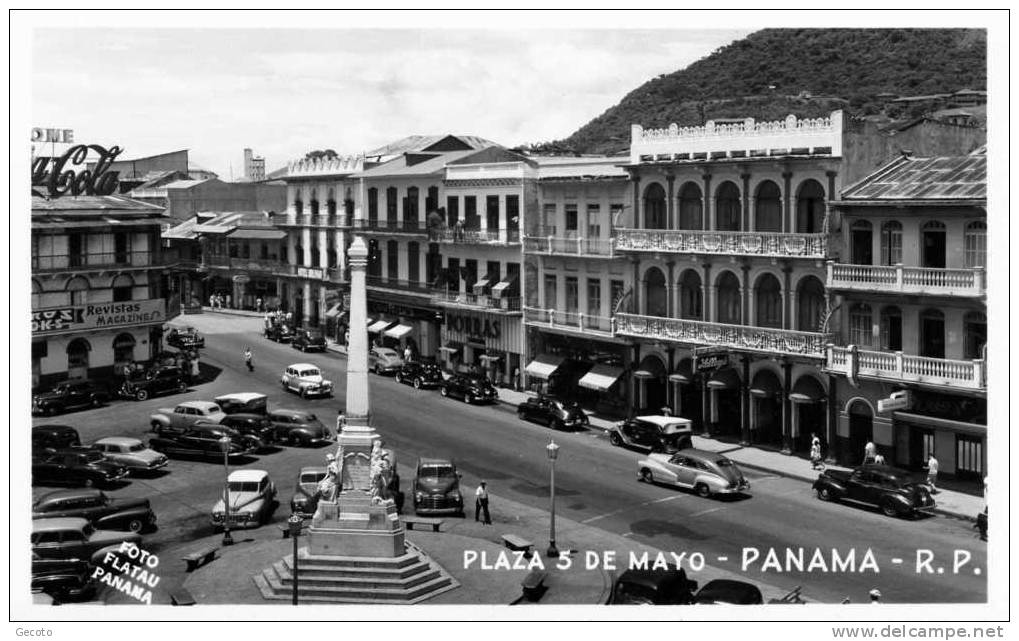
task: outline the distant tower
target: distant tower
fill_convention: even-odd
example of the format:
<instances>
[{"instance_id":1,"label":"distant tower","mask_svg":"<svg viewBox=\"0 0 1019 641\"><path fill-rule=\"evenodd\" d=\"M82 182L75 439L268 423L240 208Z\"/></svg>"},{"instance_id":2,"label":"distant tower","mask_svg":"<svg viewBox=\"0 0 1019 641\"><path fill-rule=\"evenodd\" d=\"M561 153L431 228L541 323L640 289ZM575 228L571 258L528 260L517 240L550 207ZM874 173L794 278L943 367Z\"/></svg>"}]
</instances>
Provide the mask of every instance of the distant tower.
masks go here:
<instances>
[{"instance_id":1,"label":"distant tower","mask_svg":"<svg viewBox=\"0 0 1019 641\"><path fill-rule=\"evenodd\" d=\"M265 161L264 157L254 156L253 151L249 148L244 148L244 179L248 181L260 181L265 179Z\"/></svg>"}]
</instances>

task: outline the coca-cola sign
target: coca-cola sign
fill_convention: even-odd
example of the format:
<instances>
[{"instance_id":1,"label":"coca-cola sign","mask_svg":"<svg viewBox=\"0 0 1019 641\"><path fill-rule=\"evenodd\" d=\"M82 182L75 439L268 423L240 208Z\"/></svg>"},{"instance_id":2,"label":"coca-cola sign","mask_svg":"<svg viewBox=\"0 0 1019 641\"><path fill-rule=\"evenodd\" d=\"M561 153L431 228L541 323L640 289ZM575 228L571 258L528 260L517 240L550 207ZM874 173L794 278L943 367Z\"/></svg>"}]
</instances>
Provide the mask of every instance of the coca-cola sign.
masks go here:
<instances>
[{"instance_id":1,"label":"coca-cola sign","mask_svg":"<svg viewBox=\"0 0 1019 641\"><path fill-rule=\"evenodd\" d=\"M115 192L118 184L118 172L110 172L109 167L123 150L116 146L107 149L99 145L77 145L70 148L61 156L56 157L40 156L33 159L32 166L32 188L44 188L49 198L58 198L65 195L109 195ZM91 150L99 156L92 169L87 169L85 164Z\"/></svg>"}]
</instances>

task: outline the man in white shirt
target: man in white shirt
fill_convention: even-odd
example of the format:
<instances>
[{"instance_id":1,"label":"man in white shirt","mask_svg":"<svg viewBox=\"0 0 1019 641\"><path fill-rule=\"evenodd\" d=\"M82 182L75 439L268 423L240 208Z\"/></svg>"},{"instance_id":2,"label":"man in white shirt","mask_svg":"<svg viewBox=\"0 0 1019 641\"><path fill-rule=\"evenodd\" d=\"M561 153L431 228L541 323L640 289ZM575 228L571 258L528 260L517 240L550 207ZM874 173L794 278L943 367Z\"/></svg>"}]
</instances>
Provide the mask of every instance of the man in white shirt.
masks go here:
<instances>
[{"instance_id":1,"label":"man in white shirt","mask_svg":"<svg viewBox=\"0 0 1019 641\"><path fill-rule=\"evenodd\" d=\"M490 524L492 523L489 511L489 496L486 481L482 480L479 485L475 493L476 500L475 511L475 518L476 522L480 520L480 516L483 512L483 524Z\"/></svg>"},{"instance_id":2,"label":"man in white shirt","mask_svg":"<svg viewBox=\"0 0 1019 641\"><path fill-rule=\"evenodd\" d=\"M931 452L928 457L927 465L924 467L928 470L927 483L931 489L931 493L937 493L938 491L935 484L939 469L939 462Z\"/></svg>"}]
</instances>

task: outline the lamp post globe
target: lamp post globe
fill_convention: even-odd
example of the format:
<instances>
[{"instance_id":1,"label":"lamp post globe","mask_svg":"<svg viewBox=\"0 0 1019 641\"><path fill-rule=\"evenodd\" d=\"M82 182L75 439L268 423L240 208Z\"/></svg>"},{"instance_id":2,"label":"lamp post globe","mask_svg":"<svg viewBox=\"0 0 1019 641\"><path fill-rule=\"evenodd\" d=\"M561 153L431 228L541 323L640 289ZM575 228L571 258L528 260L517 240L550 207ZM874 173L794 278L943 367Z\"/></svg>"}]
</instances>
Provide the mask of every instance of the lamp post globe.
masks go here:
<instances>
[{"instance_id":1,"label":"lamp post globe","mask_svg":"<svg viewBox=\"0 0 1019 641\"><path fill-rule=\"evenodd\" d=\"M545 449L550 462L550 523L549 546L545 554L549 557L559 557L559 551L556 545L555 512L555 463L558 456L559 447L551 438L549 443Z\"/></svg>"},{"instance_id":2,"label":"lamp post globe","mask_svg":"<svg viewBox=\"0 0 1019 641\"><path fill-rule=\"evenodd\" d=\"M227 436L223 436L218 441L220 448L223 453L225 475L224 486L224 534L222 542L222 546L228 546L234 544L230 531L230 506L229 483L229 455L231 443L231 439Z\"/></svg>"}]
</instances>

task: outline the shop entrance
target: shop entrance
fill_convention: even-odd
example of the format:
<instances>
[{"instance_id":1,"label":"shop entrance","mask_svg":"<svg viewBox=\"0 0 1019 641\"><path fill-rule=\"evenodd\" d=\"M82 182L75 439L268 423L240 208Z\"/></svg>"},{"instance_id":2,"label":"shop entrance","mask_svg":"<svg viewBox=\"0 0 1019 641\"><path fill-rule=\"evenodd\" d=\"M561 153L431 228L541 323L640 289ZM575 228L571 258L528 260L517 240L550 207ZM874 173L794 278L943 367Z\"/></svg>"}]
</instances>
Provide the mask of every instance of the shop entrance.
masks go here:
<instances>
[{"instance_id":1,"label":"shop entrance","mask_svg":"<svg viewBox=\"0 0 1019 641\"><path fill-rule=\"evenodd\" d=\"M865 445L873 440L873 413L869 405L861 400L857 400L849 407L849 451L843 458L850 463L862 462Z\"/></svg>"},{"instance_id":2,"label":"shop entrance","mask_svg":"<svg viewBox=\"0 0 1019 641\"><path fill-rule=\"evenodd\" d=\"M750 433L751 443L781 448L783 427L782 414L782 387L777 374L767 369L762 369L755 374L751 383L749 391L752 405L752 420Z\"/></svg>"},{"instance_id":3,"label":"shop entrance","mask_svg":"<svg viewBox=\"0 0 1019 641\"><path fill-rule=\"evenodd\" d=\"M67 368L68 378L73 379L87 378L89 367L89 352L92 350L90 344L84 338L76 338L70 342L67 348Z\"/></svg>"}]
</instances>

